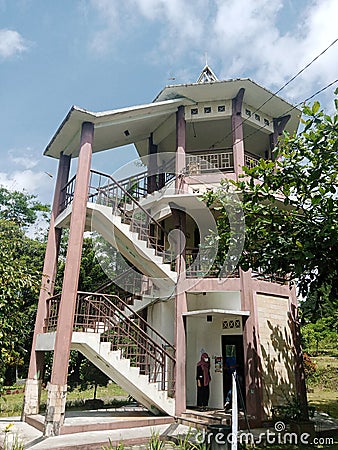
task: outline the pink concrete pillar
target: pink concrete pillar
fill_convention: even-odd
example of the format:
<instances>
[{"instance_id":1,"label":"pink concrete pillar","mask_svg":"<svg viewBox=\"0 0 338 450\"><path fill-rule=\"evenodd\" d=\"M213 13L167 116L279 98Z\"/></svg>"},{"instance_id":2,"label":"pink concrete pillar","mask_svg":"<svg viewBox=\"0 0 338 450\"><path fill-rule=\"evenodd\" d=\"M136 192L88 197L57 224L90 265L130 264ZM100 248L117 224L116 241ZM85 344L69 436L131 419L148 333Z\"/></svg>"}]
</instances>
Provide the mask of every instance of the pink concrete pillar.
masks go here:
<instances>
[{"instance_id":1,"label":"pink concrete pillar","mask_svg":"<svg viewBox=\"0 0 338 450\"><path fill-rule=\"evenodd\" d=\"M244 365L246 409L248 413L253 419L253 423L260 424L262 419L263 405L263 398L262 373L260 353L260 344L258 318L255 302L252 283L251 271L245 272L240 269L241 291L241 309L250 311L250 316L247 318L243 328Z\"/></svg>"},{"instance_id":2,"label":"pink concrete pillar","mask_svg":"<svg viewBox=\"0 0 338 450\"><path fill-rule=\"evenodd\" d=\"M270 150L269 159L274 159L273 151L277 145L279 137L281 136L284 130L287 123L291 117L291 115L287 115L278 118L274 118L273 121L273 125L274 131L270 136Z\"/></svg>"},{"instance_id":3,"label":"pink concrete pillar","mask_svg":"<svg viewBox=\"0 0 338 450\"><path fill-rule=\"evenodd\" d=\"M55 220L60 212L63 194L62 188L65 186L68 180L71 157L62 154L61 152L56 182L47 243L46 248L41 286L32 345L28 377L26 384L24 405L23 412L23 418L27 415L38 414L39 410L39 406L41 382L44 366L44 352L39 352L35 351L37 335L44 332L44 322L47 316L47 299L53 295L62 230L61 228L55 228Z\"/></svg>"},{"instance_id":4,"label":"pink concrete pillar","mask_svg":"<svg viewBox=\"0 0 338 450\"><path fill-rule=\"evenodd\" d=\"M176 286L175 303L175 341L176 353L175 376L175 415L180 416L186 409L186 341L185 318L184 313L187 312L187 296L184 288L185 280L185 269L186 265L185 258L185 242L182 242L186 233L186 216L185 212L178 210L173 210L173 217L177 228L181 232L178 237L179 241L176 248L183 249L182 253L178 254L175 261L175 266L178 279Z\"/></svg>"},{"instance_id":5,"label":"pink concrete pillar","mask_svg":"<svg viewBox=\"0 0 338 450\"><path fill-rule=\"evenodd\" d=\"M237 181L239 176L239 175L243 173L243 169L241 168L245 165L244 146L243 124L242 113L242 106L245 89L241 88L236 96L232 101L232 126L233 148L234 169L235 171Z\"/></svg>"},{"instance_id":6,"label":"pink concrete pillar","mask_svg":"<svg viewBox=\"0 0 338 450\"><path fill-rule=\"evenodd\" d=\"M58 435L64 419L68 366L73 327L77 296L77 292L86 216L86 208L88 196L88 188L90 173L94 127L93 123L84 122L82 126L80 149L73 202L67 253L66 259L56 335L51 380L48 387L48 396L45 426L45 435Z\"/></svg>"},{"instance_id":7,"label":"pink concrete pillar","mask_svg":"<svg viewBox=\"0 0 338 450\"><path fill-rule=\"evenodd\" d=\"M176 178L175 185L176 193L183 192L185 191L184 178L183 174L186 166L186 156L185 152L186 146L186 125L184 111L184 106L180 106L176 114L176 168L175 166L176 174Z\"/></svg>"}]
</instances>

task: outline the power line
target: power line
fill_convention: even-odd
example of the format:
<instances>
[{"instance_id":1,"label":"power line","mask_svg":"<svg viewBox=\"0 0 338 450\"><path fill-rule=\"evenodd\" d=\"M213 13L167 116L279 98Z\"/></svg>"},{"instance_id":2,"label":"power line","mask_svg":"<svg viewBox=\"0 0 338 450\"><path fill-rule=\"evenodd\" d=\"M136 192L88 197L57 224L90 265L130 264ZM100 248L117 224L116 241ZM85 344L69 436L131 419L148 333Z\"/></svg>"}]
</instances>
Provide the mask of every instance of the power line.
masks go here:
<instances>
[{"instance_id":1,"label":"power line","mask_svg":"<svg viewBox=\"0 0 338 450\"><path fill-rule=\"evenodd\" d=\"M288 110L283 113L283 115L285 115L292 111L301 105L307 102L321 93L338 82L338 79L336 79L313 94L300 102ZM260 130L265 128L265 125L262 125L251 133L247 135L240 140L236 141L239 142L244 142L244 140L250 137L255 134Z\"/></svg>"},{"instance_id":2,"label":"power line","mask_svg":"<svg viewBox=\"0 0 338 450\"><path fill-rule=\"evenodd\" d=\"M262 107L264 106L287 86L293 81L308 68L317 60L327 51L334 45L338 42L338 37L330 44L299 71L275 92L271 94L272 95L255 110L251 113L254 114L261 110ZM210 149L221 143L235 131L238 127L242 125L250 119L245 117L241 125L237 125L234 129L220 140L211 145L209 148ZM291 109L287 112L289 112L296 108L299 104ZM314 97L310 97L307 101ZM260 129L264 128L264 126L259 128ZM303 102L299 103L302 104ZM283 113L286 114L288 113Z\"/></svg>"}]
</instances>

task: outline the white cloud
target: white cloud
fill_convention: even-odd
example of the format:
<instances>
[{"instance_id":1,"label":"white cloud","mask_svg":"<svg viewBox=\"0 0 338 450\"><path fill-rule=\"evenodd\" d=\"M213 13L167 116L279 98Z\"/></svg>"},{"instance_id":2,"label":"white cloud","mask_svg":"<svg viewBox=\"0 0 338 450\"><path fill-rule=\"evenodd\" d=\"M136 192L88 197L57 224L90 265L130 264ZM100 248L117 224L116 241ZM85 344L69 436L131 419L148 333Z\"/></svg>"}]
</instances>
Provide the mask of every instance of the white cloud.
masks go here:
<instances>
[{"instance_id":1,"label":"white cloud","mask_svg":"<svg viewBox=\"0 0 338 450\"><path fill-rule=\"evenodd\" d=\"M26 40L16 31L7 29L0 29L0 58L6 59L18 54L22 53L28 49L28 44Z\"/></svg>"},{"instance_id":2,"label":"white cloud","mask_svg":"<svg viewBox=\"0 0 338 450\"><path fill-rule=\"evenodd\" d=\"M9 153L10 160L15 164L21 166L25 169L31 169L38 165L38 161L31 148L28 147L28 148L23 151L19 151L14 149L9 150L8 155Z\"/></svg>"},{"instance_id":3,"label":"white cloud","mask_svg":"<svg viewBox=\"0 0 338 450\"><path fill-rule=\"evenodd\" d=\"M40 171L36 172L29 169L22 171L15 171L10 173L0 172L0 185L1 185L11 190L25 191L31 194L37 194L42 191L51 188L51 180L46 173Z\"/></svg>"},{"instance_id":4,"label":"white cloud","mask_svg":"<svg viewBox=\"0 0 338 450\"><path fill-rule=\"evenodd\" d=\"M336 21L338 16L338 0L254 0L197 0L190 2L183 0L126 0L122 2L112 2L108 0L91 0L91 6L97 11L105 26L98 31L94 39L95 47L103 53L113 49L126 39L133 39L134 31L153 27L154 35L151 48L147 48L146 52L151 55L153 61L170 66L180 57L180 66L185 56L189 65L194 57L203 63L203 55L207 52L211 66L216 63L220 78L250 77L275 91L308 63L337 37ZM299 101L330 82L337 78L338 43L321 57L281 94L293 101ZM176 73L185 67L175 67Z\"/></svg>"}]
</instances>

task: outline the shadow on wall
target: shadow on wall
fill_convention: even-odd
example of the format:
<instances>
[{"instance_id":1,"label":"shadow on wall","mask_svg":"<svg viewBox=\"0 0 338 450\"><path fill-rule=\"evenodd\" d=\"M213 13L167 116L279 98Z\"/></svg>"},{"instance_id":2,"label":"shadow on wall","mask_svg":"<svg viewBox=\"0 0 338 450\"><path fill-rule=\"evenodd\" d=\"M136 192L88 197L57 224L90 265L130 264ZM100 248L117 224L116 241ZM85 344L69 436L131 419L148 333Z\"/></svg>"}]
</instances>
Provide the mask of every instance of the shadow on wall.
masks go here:
<instances>
[{"instance_id":1,"label":"shadow on wall","mask_svg":"<svg viewBox=\"0 0 338 450\"><path fill-rule=\"evenodd\" d=\"M266 323L270 331L269 339L265 345L261 343L263 391L263 400L265 413L270 417L272 408L291 403L296 393L295 364L295 352L293 340L293 322L289 317L288 325L283 327L279 325L273 325L268 319Z\"/></svg>"}]
</instances>

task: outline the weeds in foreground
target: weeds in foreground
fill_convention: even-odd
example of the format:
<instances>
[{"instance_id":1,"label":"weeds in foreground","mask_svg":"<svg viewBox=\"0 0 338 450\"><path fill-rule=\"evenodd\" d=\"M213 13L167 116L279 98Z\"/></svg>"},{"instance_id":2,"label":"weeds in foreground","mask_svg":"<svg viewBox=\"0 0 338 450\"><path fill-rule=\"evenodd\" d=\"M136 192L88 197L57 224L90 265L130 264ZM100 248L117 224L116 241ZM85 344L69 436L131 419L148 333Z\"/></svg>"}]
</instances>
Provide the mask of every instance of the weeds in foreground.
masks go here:
<instances>
[{"instance_id":1,"label":"weeds in foreground","mask_svg":"<svg viewBox=\"0 0 338 450\"><path fill-rule=\"evenodd\" d=\"M13 425L12 423L7 425L3 431L5 435L5 436L3 444L3 450L24 450L24 445L23 443L19 438L17 434L13 435L12 441L13 442L9 443L9 438Z\"/></svg>"},{"instance_id":2,"label":"weeds in foreground","mask_svg":"<svg viewBox=\"0 0 338 450\"><path fill-rule=\"evenodd\" d=\"M146 446L147 450L162 450L164 446L164 442L161 440L158 431L157 433L153 431L152 432L151 436Z\"/></svg>"},{"instance_id":3,"label":"weeds in foreground","mask_svg":"<svg viewBox=\"0 0 338 450\"><path fill-rule=\"evenodd\" d=\"M105 446L102 446L102 450L124 450L124 446L123 441L120 441L118 445L114 445L109 437L109 445Z\"/></svg>"}]
</instances>

